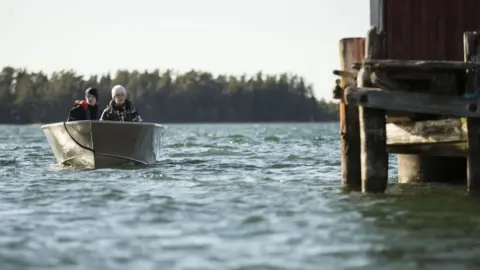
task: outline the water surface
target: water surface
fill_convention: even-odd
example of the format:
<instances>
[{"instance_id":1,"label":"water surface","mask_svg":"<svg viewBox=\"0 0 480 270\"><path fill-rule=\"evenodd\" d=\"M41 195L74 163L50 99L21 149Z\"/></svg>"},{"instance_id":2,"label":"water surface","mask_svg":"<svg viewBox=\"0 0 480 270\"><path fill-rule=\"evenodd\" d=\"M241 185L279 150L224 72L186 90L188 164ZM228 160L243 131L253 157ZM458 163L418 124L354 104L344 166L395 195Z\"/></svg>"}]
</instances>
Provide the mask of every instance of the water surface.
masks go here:
<instances>
[{"instance_id":1,"label":"water surface","mask_svg":"<svg viewBox=\"0 0 480 270\"><path fill-rule=\"evenodd\" d=\"M80 171L57 166L46 139L38 126L0 126L0 269L136 269L402 269L480 269L480 201L465 195L464 186L420 185L396 185L396 159L391 159L389 188L387 194L369 195L345 191L340 188L340 170L338 124L191 124L187 125L169 125L158 164L150 168L123 168Z\"/></svg>"}]
</instances>

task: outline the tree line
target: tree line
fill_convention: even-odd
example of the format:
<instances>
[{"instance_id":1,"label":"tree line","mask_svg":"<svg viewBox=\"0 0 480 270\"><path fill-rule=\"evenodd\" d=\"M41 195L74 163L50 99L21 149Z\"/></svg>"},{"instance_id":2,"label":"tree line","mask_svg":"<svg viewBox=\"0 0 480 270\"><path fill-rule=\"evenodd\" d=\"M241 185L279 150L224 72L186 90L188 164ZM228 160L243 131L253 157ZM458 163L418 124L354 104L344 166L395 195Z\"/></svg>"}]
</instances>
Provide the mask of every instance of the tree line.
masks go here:
<instances>
[{"instance_id":1,"label":"tree line","mask_svg":"<svg viewBox=\"0 0 480 270\"><path fill-rule=\"evenodd\" d=\"M110 88L119 83L127 88L129 98L134 104L145 121L162 123L183 122L262 122L285 121L299 122L310 121L338 121L338 105L324 100L317 100L313 94L313 87L301 77L287 74L273 75L265 75L260 72L251 77L222 75L214 76L210 72L192 70L182 74L167 70L163 73L158 70L142 72L138 71L118 70L113 78L110 74L86 78L71 70L55 72L49 76L42 72L29 72L25 69L18 69L8 66L3 68L0 77L0 122L24 124L29 123L46 123L63 121L67 117L68 111L73 105L74 100L83 99L85 89L90 86L99 89L100 94L98 102L103 109L110 99Z\"/></svg>"}]
</instances>

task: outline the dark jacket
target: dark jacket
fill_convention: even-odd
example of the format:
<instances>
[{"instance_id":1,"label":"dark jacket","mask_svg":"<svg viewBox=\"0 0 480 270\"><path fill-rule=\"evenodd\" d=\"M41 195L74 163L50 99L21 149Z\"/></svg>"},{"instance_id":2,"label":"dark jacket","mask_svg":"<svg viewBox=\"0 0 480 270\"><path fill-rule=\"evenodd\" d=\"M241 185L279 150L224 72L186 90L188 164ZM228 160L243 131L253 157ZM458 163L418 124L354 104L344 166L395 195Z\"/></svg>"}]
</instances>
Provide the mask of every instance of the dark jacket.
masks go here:
<instances>
[{"instance_id":1,"label":"dark jacket","mask_svg":"<svg viewBox=\"0 0 480 270\"><path fill-rule=\"evenodd\" d=\"M128 99L126 99L124 104L121 106L116 105L112 99L104 110L99 120L119 121L136 122L141 122L143 121L136 109Z\"/></svg>"},{"instance_id":2,"label":"dark jacket","mask_svg":"<svg viewBox=\"0 0 480 270\"><path fill-rule=\"evenodd\" d=\"M91 106L84 100L77 100L76 99L75 104L71 110L70 109L69 114L67 120L68 121L90 120L98 120L100 117L100 109L97 105Z\"/></svg>"}]
</instances>

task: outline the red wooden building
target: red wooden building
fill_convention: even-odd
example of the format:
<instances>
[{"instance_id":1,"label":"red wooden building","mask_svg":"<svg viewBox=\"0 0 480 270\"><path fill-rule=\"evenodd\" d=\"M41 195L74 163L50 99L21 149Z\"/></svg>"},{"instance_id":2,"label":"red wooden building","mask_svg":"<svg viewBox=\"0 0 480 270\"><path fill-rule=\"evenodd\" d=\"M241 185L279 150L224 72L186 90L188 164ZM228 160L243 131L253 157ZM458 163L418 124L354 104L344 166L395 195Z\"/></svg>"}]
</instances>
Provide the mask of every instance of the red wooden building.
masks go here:
<instances>
[{"instance_id":1,"label":"red wooden building","mask_svg":"<svg viewBox=\"0 0 480 270\"><path fill-rule=\"evenodd\" d=\"M380 30L386 31L386 58L391 59L418 60L450 60L463 61L463 32L480 30L480 0L370 0L370 21L372 26L376 26Z\"/></svg>"}]
</instances>

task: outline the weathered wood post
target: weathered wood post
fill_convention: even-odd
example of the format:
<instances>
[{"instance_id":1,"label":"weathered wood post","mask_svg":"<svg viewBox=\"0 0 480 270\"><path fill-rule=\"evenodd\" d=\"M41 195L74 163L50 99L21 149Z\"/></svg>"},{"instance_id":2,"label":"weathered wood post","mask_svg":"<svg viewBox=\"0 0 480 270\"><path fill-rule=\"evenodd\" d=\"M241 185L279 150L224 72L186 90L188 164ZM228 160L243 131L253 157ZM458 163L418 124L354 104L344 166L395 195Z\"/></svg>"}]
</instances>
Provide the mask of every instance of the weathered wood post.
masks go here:
<instances>
[{"instance_id":1,"label":"weathered wood post","mask_svg":"<svg viewBox=\"0 0 480 270\"><path fill-rule=\"evenodd\" d=\"M361 157L361 170L362 192L385 192L388 180L388 156L386 144L386 127L385 110L360 106L359 107L360 135ZM384 36L379 34L376 27L372 27L368 32L366 42L366 59L379 59L383 57L384 53ZM357 78L358 83L358 87L372 87L370 78L371 71L366 65L363 69L363 74ZM364 96L361 100L361 102L368 102L368 96Z\"/></svg>"},{"instance_id":2,"label":"weathered wood post","mask_svg":"<svg viewBox=\"0 0 480 270\"><path fill-rule=\"evenodd\" d=\"M480 192L480 118L467 117L467 144L468 148L467 165L467 189L469 192L478 193ZM464 61L480 62L480 34L475 30L474 32L464 32ZM476 69L467 71L466 90L467 93L474 93L480 90L480 70ZM478 110L477 106L470 106L470 110L474 111Z\"/></svg>"},{"instance_id":3,"label":"weathered wood post","mask_svg":"<svg viewBox=\"0 0 480 270\"><path fill-rule=\"evenodd\" d=\"M418 183L429 182L452 183L465 183L466 173L464 169L466 165L465 158L459 157L430 156L418 154L397 154L398 166L398 183Z\"/></svg>"},{"instance_id":4,"label":"weathered wood post","mask_svg":"<svg viewBox=\"0 0 480 270\"><path fill-rule=\"evenodd\" d=\"M418 154L409 153L411 154L397 154L398 168L398 183L404 183L435 182L450 183L465 182L466 176L466 170L462 169L466 167L466 157L450 156L445 153L441 153L441 156L427 155L422 153ZM429 93L452 97L458 95L457 82L457 77L454 70L430 70L431 77ZM439 126L430 121L422 121L425 125L422 136L429 137L430 132L440 129L444 130L446 135L452 132L444 126ZM425 117L425 114L416 115L421 118ZM415 132L412 126L411 132ZM404 124L402 128L407 128Z\"/></svg>"},{"instance_id":5,"label":"weathered wood post","mask_svg":"<svg viewBox=\"0 0 480 270\"><path fill-rule=\"evenodd\" d=\"M342 181L343 186L355 189L361 189L360 145L359 120L358 106L345 104L343 98L343 93L338 93L340 100L339 110L340 118L341 155ZM364 58L365 46L365 38L345 38L340 40L339 44L340 54L340 66L342 71L356 73L351 66L356 62L362 62ZM340 87L344 89L349 86L355 86L356 82L353 77L341 76L340 81Z\"/></svg>"}]
</instances>

